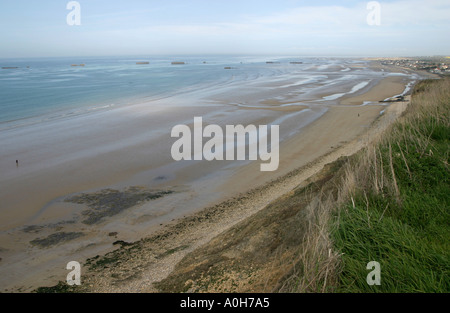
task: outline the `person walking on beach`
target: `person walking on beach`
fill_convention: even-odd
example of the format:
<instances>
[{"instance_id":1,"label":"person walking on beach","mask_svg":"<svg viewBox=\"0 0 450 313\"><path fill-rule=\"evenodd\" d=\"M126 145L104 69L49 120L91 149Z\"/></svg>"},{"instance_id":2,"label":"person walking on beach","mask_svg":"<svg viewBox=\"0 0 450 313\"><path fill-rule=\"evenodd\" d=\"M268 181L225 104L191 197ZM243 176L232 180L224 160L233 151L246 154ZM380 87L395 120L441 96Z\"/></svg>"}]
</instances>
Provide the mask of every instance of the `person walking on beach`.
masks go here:
<instances>
[{"instance_id":1,"label":"person walking on beach","mask_svg":"<svg viewBox=\"0 0 450 313\"><path fill-rule=\"evenodd\" d=\"M17 159L16 161L16 165L18 168L19 164L19 161Z\"/></svg>"}]
</instances>

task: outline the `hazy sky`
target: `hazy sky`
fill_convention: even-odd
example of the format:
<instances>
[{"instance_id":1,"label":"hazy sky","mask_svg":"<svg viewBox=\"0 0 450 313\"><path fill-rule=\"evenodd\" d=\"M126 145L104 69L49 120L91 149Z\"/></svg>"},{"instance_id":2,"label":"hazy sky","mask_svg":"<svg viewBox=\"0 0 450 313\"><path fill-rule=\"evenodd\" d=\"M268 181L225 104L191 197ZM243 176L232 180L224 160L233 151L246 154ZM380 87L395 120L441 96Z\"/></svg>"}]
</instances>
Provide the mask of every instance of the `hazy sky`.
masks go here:
<instances>
[{"instance_id":1,"label":"hazy sky","mask_svg":"<svg viewBox=\"0 0 450 313\"><path fill-rule=\"evenodd\" d=\"M78 56L176 54L244 54L324 56L391 56L450 55L450 0L392 0L380 1L380 25L369 25L367 18L370 13L373 18L376 11L367 9L368 1L355 0L333 1L259 0L79 0L81 26L68 26L67 16L71 11L66 8L69 0L0 0L0 57Z\"/></svg>"}]
</instances>

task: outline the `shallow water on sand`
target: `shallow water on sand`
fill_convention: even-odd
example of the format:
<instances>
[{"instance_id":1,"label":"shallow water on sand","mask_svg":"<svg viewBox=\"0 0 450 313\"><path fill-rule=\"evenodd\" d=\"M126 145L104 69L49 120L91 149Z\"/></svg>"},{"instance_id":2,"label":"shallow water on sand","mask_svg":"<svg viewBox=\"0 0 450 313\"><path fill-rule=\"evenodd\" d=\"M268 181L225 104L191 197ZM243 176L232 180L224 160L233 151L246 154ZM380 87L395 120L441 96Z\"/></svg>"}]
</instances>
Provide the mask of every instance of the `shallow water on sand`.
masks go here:
<instances>
[{"instance_id":1,"label":"shallow water on sand","mask_svg":"<svg viewBox=\"0 0 450 313\"><path fill-rule=\"evenodd\" d=\"M35 123L57 118L63 118L95 110L109 109L115 106L187 94L205 97L212 94L228 94L231 90L246 94L243 89L249 88L248 92L266 86L271 89L280 88L289 91L308 93L318 86L331 86L357 81L360 76L376 79L381 77L381 73L376 73L368 68L365 62L346 59L318 59L243 57L217 56L210 57L132 57L27 59L6 59L0 60L1 67L18 67L13 69L0 69L0 129L30 123ZM186 62L182 65L172 65L173 60ZM349 84L348 92L356 85ZM144 61L149 64L137 64Z\"/></svg>"}]
</instances>

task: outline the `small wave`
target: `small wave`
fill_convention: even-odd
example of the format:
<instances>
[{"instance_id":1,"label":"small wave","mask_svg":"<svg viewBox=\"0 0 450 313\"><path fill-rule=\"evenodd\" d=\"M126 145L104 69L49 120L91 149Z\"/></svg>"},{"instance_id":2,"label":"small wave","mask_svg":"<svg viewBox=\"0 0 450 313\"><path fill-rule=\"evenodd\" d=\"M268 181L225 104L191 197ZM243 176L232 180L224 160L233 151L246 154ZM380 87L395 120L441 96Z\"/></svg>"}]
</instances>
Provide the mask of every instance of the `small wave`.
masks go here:
<instances>
[{"instance_id":1,"label":"small wave","mask_svg":"<svg viewBox=\"0 0 450 313\"><path fill-rule=\"evenodd\" d=\"M323 75L321 76L313 77L306 79L300 80L296 82L289 84L281 86L278 87L280 88L286 88L298 86L310 84L316 83L320 81L321 79L325 79L328 77Z\"/></svg>"},{"instance_id":2,"label":"small wave","mask_svg":"<svg viewBox=\"0 0 450 313\"><path fill-rule=\"evenodd\" d=\"M328 101L335 100L340 98L348 94L352 94L362 89L367 86L370 82L371 81L365 81L367 82L363 82L359 83L352 88L351 91L350 91L346 93L339 93L326 96L321 99Z\"/></svg>"},{"instance_id":3,"label":"small wave","mask_svg":"<svg viewBox=\"0 0 450 313\"><path fill-rule=\"evenodd\" d=\"M324 70L328 69L330 66L329 64L323 64L325 65L321 65L317 67L317 70L321 71Z\"/></svg>"},{"instance_id":4,"label":"small wave","mask_svg":"<svg viewBox=\"0 0 450 313\"><path fill-rule=\"evenodd\" d=\"M71 81L74 79L72 78L60 78L58 79L50 79L46 80L47 82L52 83L57 83Z\"/></svg>"},{"instance_id":5,"label":"small wave","mask_svg":"<svg viewBox=\"0 0 450 313\"><path fill-rule=\"evenodd\" d=\"M362 82L354 86L350 92L349 93L351 94L356 92L362 89L367 86L370 82L371 81L365 81L367 82Z\"/></svg>"},{"instance_id":6,"label":"small wave","mask_svg":"<svg viewBox=\"0 0 450 313\"><path fill-rule=\"evenodd\" d=\"M328 101L331 100L335 100L345 95L345 93L337 93L339 94L335 94L323 97L323 99Z\"/></svg>"}]
</instances>

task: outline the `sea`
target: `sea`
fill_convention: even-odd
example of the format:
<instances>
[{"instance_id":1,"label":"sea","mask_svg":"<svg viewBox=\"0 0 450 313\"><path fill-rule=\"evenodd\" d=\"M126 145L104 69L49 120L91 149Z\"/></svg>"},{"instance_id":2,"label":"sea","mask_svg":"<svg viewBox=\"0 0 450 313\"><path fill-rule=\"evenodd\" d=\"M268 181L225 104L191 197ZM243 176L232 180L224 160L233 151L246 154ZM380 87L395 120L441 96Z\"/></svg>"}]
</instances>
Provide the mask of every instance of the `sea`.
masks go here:
<instances>
[{"instance_id":1,"label":"sea","mask_svg":"<svg viewBox=\"0 0 450 313\"><path fill-rule=\"evenodd\" d=\"M228 85L241 86L254 82L262 83L266 82L289 81L283 88L293 87L303 88L314 83L348 80L355 80L355 71L350 69L353 64L366 65L366 61L360 60L333 58L312 58L245 56L194 56L175 56L91 57L38 58L22 59L0 59L0 130L35 123L41 123L46 121L145 101L149 103L153 100L188 93L221 88ZM368 85L368 81L361 81L349 87L349 93ZM329 96L329 100L338 98L340 94ZM367 69L362 68L363 74L367 76ZM334 68L329 76L330 67Z\"/></svg>"}]
</instances>

